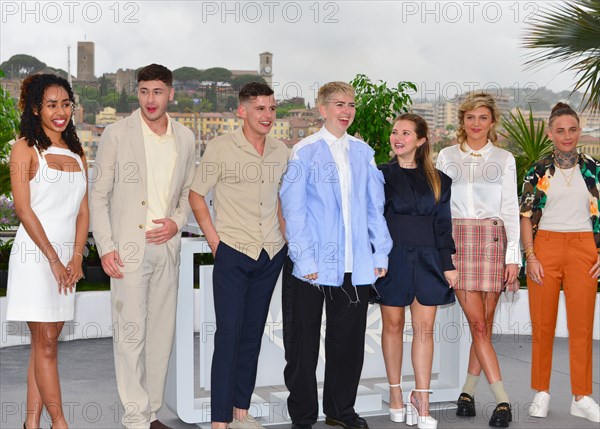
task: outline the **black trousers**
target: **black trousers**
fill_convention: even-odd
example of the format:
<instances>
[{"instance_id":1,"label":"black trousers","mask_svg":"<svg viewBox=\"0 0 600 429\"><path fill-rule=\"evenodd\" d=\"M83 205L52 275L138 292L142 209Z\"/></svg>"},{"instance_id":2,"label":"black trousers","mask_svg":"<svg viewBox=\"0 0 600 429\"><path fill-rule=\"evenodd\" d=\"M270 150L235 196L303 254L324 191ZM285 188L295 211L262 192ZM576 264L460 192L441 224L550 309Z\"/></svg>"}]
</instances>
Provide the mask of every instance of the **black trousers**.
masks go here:
<instances>
[{"instance_id":1,"label":"black trousers","mask_svg":"<svg viewBox=\"0 0 600 429\"><path fill-rule=\"evenodd\" d=\"M249 409L251 396L255 386L258 358L272 294L288 250L286 245L271 260L263 248L257 261L220 241L216 254L213 275L213 286L216 326L211 373L211 422L232 422L233 407Z\"/></svg>"},{"instance_id":2,"label":"black trousers","mask_svg":"<svg viewBox=\"0 0 600 429\"><path fill-rule=\"evenodd\" d=\"M284 264L282 289L283 330L286 364L284 372L285 382L290 393L288 399L288 409L292 422L298 424L314 424L318 417L318 404L316 370L318 361L322 321L323 301L326 307L325 364L325 374L323 398L323 410L326 415L335 418L353 417L355 400L363 366L366 320L370 286L351 286L351 274L346 274L342 287L316 286L300 280L292 275L293 263L288 256Z\"/></svg>"}]
</instances>

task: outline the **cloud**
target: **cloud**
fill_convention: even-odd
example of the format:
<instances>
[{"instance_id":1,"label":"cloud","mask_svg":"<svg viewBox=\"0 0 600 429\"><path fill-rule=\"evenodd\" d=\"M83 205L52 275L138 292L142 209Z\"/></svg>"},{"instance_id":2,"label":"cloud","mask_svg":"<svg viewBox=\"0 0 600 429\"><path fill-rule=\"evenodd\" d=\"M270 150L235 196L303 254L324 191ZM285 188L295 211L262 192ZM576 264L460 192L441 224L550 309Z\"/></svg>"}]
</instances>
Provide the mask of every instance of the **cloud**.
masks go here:
<instances>
[{"instance_id":1,"label":"cloud","mask_svg":"<svg viewBox=\"0 0 600 429\"><path fill-rule=\"evenodd\" d=\"M401 80L413 80L428 91L452 83L465 87L464 82L478 82L481 86L494 81L503 86L522 85L530 82L557 90L570 88L573 82L573 74L561 73L559 65L528 72L523 71L520 40L527 25L524 18L553 2L429 1L359 1L315 2L267 1L247 2L157 1L125 2L31 2L3 1L0 35L0 62L19 52L32 55L54 67L67 68L66 46L71 45L71 69L76 73L76 42L85 39L96 42L96 75L122 68L136 68L152 62L162 63L173 69L183 66L202 68L221 66L233 69L258 69L258 54L267 50L274 54L274 78L281 90L299 85L305 98L312 103L317 85L333 80L349 80L360 72L393 85Z\"/></svg>"}]
</instances>

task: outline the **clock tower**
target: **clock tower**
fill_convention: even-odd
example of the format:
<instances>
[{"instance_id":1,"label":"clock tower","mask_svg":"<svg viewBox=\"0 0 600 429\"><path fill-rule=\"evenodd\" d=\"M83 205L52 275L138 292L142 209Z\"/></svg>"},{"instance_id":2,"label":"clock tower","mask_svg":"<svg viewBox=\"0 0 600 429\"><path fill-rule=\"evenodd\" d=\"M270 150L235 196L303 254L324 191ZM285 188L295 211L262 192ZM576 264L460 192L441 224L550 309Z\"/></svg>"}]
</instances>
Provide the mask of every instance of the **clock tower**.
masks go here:
<instances>
[{"instance_id":1,"label":"clock tower","mask_svg":"<svg viewBox=\"0 0 600 429\"><path fill-rule=\"evenodd\" d=\"M273 54L269 52L264 52L260 54L259 53L260 61L259 75L267 82L269 86L272 86L272 80L273 66L272 62Z\"/></svg>"}]
</instances>

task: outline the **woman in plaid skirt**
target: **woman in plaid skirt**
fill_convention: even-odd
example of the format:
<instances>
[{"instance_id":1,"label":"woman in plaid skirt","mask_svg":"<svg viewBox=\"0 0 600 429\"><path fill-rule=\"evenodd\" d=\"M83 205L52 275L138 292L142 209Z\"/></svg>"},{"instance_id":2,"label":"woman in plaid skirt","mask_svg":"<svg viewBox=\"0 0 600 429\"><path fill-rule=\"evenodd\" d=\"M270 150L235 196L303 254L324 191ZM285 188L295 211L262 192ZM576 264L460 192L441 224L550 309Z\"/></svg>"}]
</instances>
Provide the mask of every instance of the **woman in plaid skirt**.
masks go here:
<instances>
[{"instance_id":1,"label":"woman in plaid skirt","mask_svg":"<svg viewBox=\"0 0 600 429\"><path fill-rule=\"evenodd\" d=\"M588 156L578 153L576 149L581 131L578 115L568 104L558 103L551 111L548 133L554 144L554 151L534 164L525 176L521 201L521 236L527 262L527 279L532 330L532 355L531 388L537 391L528 410L530 416L542 418L548 415L550 397L549 392L552 363L552 353L561 284L564 291L569 339L570 370L572 397L570 412L573 416L582 417L594 422L600 422L600 408L591 396L592 392L592 346L595 305L600 259L597 251L600 246L600 222L598 209L600 162Z\"/></svg>"},{"instance_id":2,"label":"woman in plaid skirt","mask_svg":"<svg viewBox=\"0 0 600 429\"><path fill-rule=\"evenodd\" d=\"M491 341L492 325L496 306L501 292L505 290L514 291L518 290L517 276L521 260L519 249L519 211L517 194L515 158L509 152L496 146L497 137L496 129L500 116L494 98L487 93L473 93L468 95L459 108L458 145L443 149L438 155L437 167L453 179L451 206L453 222L453 234L457 250L453 260L458 272L458 283L455 287L455 293L468 321L472 337L467 378L458 402L457 416L475 416L475 392L480 373L484 371L497 403L489 424L496 427L507 427L512 418L510 402L503 385L497 357Z\"/></svg>"}]
</instances>

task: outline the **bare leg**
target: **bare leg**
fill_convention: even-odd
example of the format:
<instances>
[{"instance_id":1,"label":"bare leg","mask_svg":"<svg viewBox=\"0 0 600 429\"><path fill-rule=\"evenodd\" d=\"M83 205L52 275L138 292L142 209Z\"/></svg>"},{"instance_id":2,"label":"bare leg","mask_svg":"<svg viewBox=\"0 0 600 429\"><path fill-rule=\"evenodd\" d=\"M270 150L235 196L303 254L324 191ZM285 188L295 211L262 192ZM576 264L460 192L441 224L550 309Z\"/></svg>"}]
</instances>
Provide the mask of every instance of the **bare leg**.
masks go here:
<instances>
[{"instance_id":1,"label":"bare leg","mask_svg":"<svg viewBox=\"0 0 600 429\"><path fill-rule=\"evenodd\" d=\"M51 417L53 429L67 429L68 425L64 417L62 402L59 376L57 355L58 351L58 341L64 322L27 322L31 332L32 350L34 354L33 364L34 363L33 374L37 388L43 403Z\"/></svg>"},{"instance_id":2,"label":"bare leg","mask_svg":"<svg viewBox=\"0 0 600 429\"><path fill-rule=\"evenodd\" d=\"M455 295L459 301L468 321L473 341L472 346L477 362L472 362L470 359L468 372L474 375L478 375L483 369L489 384L502 380L501 379L500 369L495 351L491 342L492 326L495 310L499 297L499 293L484 293L476 291L462 291Z\"/></svg>"},{"instance_id":3,"label":"bare leg","mask_svg":"<svg viewBox=\"0 0 600 429\"><path fill-rule=\"evenodd\" d=\"M248 414L248 410L246 409L241 409L234 407L233 410L234 410L233 413L234 418L238 420L244 420L245 418Z\"/></svg>"},{"instance_id":4,"label":"bare leg","mask_svg":"<svg viewBox=\"0 0 600 429\"><path fill-rule=\"evenodd\" d=\"M425 306L421 304L415 299L410 307L413 330L414 333L412 345L412 361L415 374L416 384L416 389L428 390L430 386L432 365L434 348L433 337L434 324L437 308L436 306ZM425 392L414 392L413 396L417 403L412 402L420 409L418 411L420 416L425 416L429 415L429 394Z\"/></svg>"},{"instance_id":5,"label":"bare leg","mask_svg":"<svg viewBox=\"0 0 600 429\"><path fill-rule=\"evenodd\" d=\"M486 323L486 327L488 335L491 339L496 305L500 294L488 293L487 292L486 297L487 314L485 316ZM472 342L470 349L468 368L468 373L477 376L481 375L482 368L477 357L474 344Z\"/></svg>"},{"instance_id":6,"label":"bare leg","mask_svg":"<svg viewBox=\"0 0 600 429\"><path fill-rule=\"evenodd\" d=\"M399 384L401 380L403 347L403 333L405 321L405 308L381 305L381 311L383 324L382 335L382 347L387 376L390 385L394 385ZM390 388L390 398L389 407L396 409L404 408L401 388Z\"/></svg>"},{"instance_id":7,"label":"bare leg","mask_svg":"<svg viewBox=\"0 0 600 429\"><path fill-rule=\"evenodd\" d=\"M35 370L35 350L34 352L35 342L32 341L31 346L27 380L27 395L26 416L25 425L27 429L34 429L40 427L40 422L43 405L43 401L36 382L34 368Z\"/></svg>"}]
</instances>

